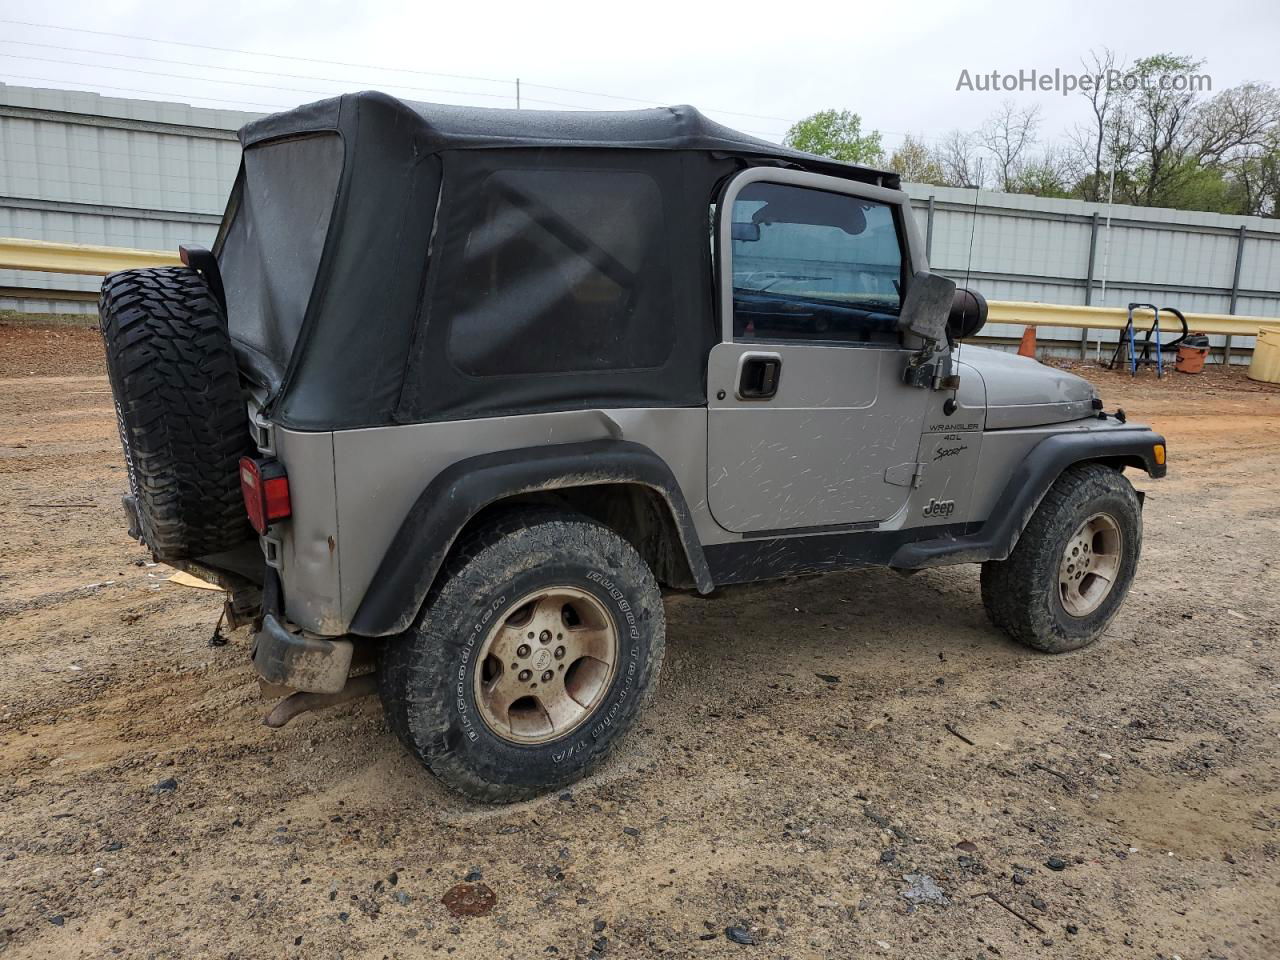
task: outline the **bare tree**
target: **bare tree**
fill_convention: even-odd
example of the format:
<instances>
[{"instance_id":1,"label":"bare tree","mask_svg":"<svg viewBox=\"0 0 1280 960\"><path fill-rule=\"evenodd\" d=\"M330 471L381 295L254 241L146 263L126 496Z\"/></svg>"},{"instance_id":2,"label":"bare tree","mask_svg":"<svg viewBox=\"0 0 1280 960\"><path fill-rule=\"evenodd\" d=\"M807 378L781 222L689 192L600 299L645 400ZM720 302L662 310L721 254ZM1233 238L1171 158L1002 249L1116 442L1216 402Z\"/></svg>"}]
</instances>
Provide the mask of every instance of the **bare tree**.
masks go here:
<instances>
[{"instance_id":1,"label":"bare tree","mask_svg":"<svg viewBox=\"0 0 1280 960\"><path fill-rule=\"evenodd\" d=\"M1029 149L1036 141L1036 133L1039 123L1039 105L1029 108L1019 108L1011 99L1004 102L999 110L985 122L978 136L982 145L991 155L999 188L1007 192L1013 191L1020 164Z\"/></svg>"},{"instance_id":2,"label":"bare tree","mask_svg":"<svg viewBox=\"0 0 1280 960\"><path fill-rule=\"evenodd\" d=\"M1196 158L1204 162L1229 163L1236 154L1249 155L1274 145L1275 129L1280 122L1280 92L1267 84L1247 83L1222 92L1202 106L1195 119Z\"/></svg>"},{"instance_id":3,"label":"bare tree","mask_svg":"<svg viewBox=\"0 0 1280 960\"><path fill-rule=\"evenodd\" d=\"M1095 168L1091 142L1089 153L1082 152L1078 135L1083 129L1078 125L1067 131L1063 141L1046 147L1046 152L1052 152L1056 168L1069 187L1070 195L1083 199L1101 199L1105 196L1107 181L1107 167L1104 159L1100 180Z\"/></svg>"},{"instance_id":4,"label":"bare tree","mask_svg":"<svg viewBox=\"0 0 1280 960\"><path fill-rule=\"evenodd\" d=\"M1038 138L1042 118L1038 107L1024 108L1009 100L976 131L953 129L931 146L920 136L907 136L889 161L909 181L964 187L994 187L1006 191L1124 203L1280 217L1280 87L1249 82L1212 95L1209 77L1198 72L1204 62L1191 56L1162 53L1137 59L1128 65L1115 51L1104 47L1080 59L1088 81L1078 85L1089 115L1042 149ZM878 151L878 133L869 135Z\"/></svg>"},{"instance_id":5,"label":"bare tree","mask_svg":"<svg viewBox=\"0 0 1280 960\"><path fill-rule=\"evenodd\" d=\"M945 185L959 187L985 187L987 180L986 158L982 154L980 145L973 134L953 128L941 141L937 150L938 161L941 167Z\"/></svg>"},{"instance_id":6,"label":"bare tree","mask_svg":"<svg viewBox=\"0 0 1280 960\"><path fill-rule=\"evenodd\" d=\"M1118 64L1114 51L1105 47L1100 52L1091 50L1086 58L1082 58L1081 63L1090 79L1086 89L1082 89L1081 94L1089 103L1093 121L1087 126L1078 126L1071 136L1078 151L1090 160L1090 174L1082 178L1084 199L1097 201L1102 198L1102 185L1106 179L1103 172L1104 156L1108 125L1120 91L1114 90L1110 80L1114 71L1123 71L1123 63Z\"/></svg>"},{"instance_id":7,"label":"bare tree","mask_svg":"<svg viewBox=\"0 0 1280 960\"><path fill-rule=\"evenodd\" d=\"M1247 83L1222 92L1201 107L1197 115L1196 149L1197 161L1201 166L1215 168L1221 172L1241 213L1269 217L1280 215L1277 205L1280 194L1280 91L1266 84Z\"/></svg>"}]
</instances>

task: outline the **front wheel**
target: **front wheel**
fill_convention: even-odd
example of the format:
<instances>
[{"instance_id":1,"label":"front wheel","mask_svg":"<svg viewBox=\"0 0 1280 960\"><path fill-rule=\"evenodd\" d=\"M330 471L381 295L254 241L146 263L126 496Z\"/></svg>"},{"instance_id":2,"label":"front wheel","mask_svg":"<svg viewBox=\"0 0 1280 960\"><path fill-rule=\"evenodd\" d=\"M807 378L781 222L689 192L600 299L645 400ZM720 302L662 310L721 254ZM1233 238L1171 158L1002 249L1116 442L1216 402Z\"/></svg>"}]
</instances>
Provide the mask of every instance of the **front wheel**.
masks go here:
<instances>
[{"instance_id":1,"label":"front wheel","mask_svg":"<svg viewBox=\"0 0 1280 960\"><path fill-rule=\"evenodd\" d=\"M1079 649L1095 641L1114 617L1130 588L1141 549L1142 532L1141 507L1136 493L1120 471L1097 463L1075 466L1064 472L1044 497L1008 559L983 563L981 577L982 599L991 621L1014 639L1045 652L1058 653Z\"/></svg>"},{"instance_id":2,"label":"front wheel","mask_svg":"<svg viewBox=\"0 0 1280 960\"><path fill-rule=\"evenodd\" d=\"M455 551L414 627L388 644L380 663L379 688L389 722L405 746L439 779L472 799L498 803L523 799L566 784L588 773L626 732L656 682L664 649L665 624L660 591L646 564L629 543L609 529L577 513L513 513L470 534Z\"/></svg>"}]
</instances>

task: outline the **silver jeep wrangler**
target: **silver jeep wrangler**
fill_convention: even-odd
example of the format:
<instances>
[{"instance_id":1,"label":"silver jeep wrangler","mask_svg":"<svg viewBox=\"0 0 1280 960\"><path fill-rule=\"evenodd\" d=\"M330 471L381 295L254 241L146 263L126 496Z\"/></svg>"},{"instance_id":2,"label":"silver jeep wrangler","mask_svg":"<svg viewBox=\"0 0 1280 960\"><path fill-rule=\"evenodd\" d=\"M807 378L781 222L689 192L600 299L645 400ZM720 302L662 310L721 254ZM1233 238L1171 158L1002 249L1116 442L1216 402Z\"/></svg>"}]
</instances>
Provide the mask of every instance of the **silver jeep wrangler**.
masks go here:
<instances>
[{"instance_id":1,"label":"silver jeep wrangler","mask_svg":"<svg viewBox=\"0 0 1280 960\"><path fill-rule=\"evenodd\" d=\"M1088 382L1023 358L960 343L984 324L986 301L929 270L907 197L894 174L795 152L719 126L687 107L608 114L486 110L409 103L361 92L260 119L242 129L243 161L214 249L183 248L184 267L120 272L103 282L100 316L129 474L131 530L158 558L224 585L233 624L254 623L253 661L266 686L285 696L267 721L377 689L390 725L412 754L450 786L485 802L523 798L584 776L629 728L657 680L665 643L663 588L707 594L733 584L882 564L905 573L942 564L982 562L982 601L996 626L1042 652L1072 651L1098 638L1127 594L1141 547L1141 499L1122 474L1126 466L1164 475L1164 438L1104 411Z\"/></svg>"}]
</instances>

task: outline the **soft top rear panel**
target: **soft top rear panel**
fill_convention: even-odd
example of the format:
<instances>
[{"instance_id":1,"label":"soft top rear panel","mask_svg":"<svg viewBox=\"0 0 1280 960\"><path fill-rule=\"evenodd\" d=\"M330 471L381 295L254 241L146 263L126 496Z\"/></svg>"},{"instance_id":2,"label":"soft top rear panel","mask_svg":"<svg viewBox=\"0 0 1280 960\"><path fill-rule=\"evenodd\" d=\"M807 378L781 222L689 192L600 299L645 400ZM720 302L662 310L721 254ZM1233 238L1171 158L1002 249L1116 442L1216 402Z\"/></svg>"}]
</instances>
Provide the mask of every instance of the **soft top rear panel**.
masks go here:
<instances>
[{"instance_id":1,"label":"soft top rear panel","mask_svg":"<svg viewBox=\"0 0 1280 960\"><path fill-rule=\"evenodd\" d=\"M233 201L236 210L221 241L219 261L222 274L234 281L226 286L229 326L242 368L259 384L273 390L279 387L298 339L318 271L343 165L342 142L337 133L319 133L262 143L245 151Z\"/></svg>"},{"instance_id":2,"label":"soft top rear panel","mask_svg":"<svg viewBox=\"0 0 1280 960\"><path fill-rule=\"evenodd\" d=\"M439 187L439 161L406 126L403 107L389 97L345 97L283 115L293 118L271 138L242 137L246 154L216 248L227 294L229 329L247 374L269 389L268 412L278 423L297 429L329 430L391 423L402 385L405 361L413 335Z\"/></svg>"}]
</instances>

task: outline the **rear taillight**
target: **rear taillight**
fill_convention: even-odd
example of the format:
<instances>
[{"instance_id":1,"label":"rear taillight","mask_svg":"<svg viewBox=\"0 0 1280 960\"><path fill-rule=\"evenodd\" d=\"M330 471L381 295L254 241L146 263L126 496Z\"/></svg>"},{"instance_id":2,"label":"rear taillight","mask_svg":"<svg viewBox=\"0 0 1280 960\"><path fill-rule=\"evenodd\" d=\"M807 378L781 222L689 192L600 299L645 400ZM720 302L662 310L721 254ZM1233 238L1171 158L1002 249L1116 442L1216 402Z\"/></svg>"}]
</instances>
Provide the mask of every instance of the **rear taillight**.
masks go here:
<instances>
[{"instance_id":1,"label":"rear taillight","mask_svg":"<svg viewBox=\"0 0 1280 960\"><path fill-rule=\"evenodd\" d=\"M273 459L257 460L244 456L239 463L241 490L251 526L260 534L265 535L272 522L287 518L291 515L290 495L287 475L282 464Z\"/></svg>"}]
</instances>

